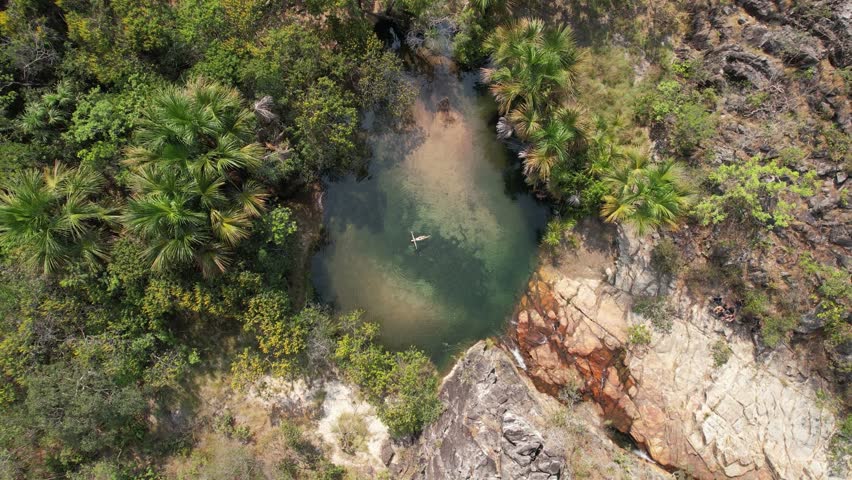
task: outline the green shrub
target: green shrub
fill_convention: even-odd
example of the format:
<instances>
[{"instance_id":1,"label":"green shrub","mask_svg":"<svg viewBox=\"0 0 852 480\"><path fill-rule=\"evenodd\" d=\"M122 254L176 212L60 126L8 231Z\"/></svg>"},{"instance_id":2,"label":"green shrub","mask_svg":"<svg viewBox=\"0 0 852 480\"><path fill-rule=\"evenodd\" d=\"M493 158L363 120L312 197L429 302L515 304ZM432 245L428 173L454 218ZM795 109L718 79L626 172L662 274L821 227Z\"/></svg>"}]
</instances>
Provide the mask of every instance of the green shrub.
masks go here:
<instances>
[{"instance_id":1,"label":"green shrub","mask_svg":"<svg viewBox=\"0 0 852 480\"><path fill-rule=\"evenodd\" d=\"M643 324L629 326L628 333L628 344L636 346L643 346L650 345L652 338L651 333L647 326Z\"/></svg>"},{"instance_id":2,"label":"green shrub","mask_svg":"<svg viewBox=\"0 0 852 480\"><path fill-rule=\"evenodd\" d=\"M677 247L671 239L667 237L661 240L655 246L652 251L651 258L651 266L659 275L670 276L674 276L679 270L681 266L681 262L680 253Z\"/></svg>"},{"instance_id":3,"label":"green shrub","mask_svg":"<svg viewBox=\"0 0 852 480\"><path fill-rule=\"evenodd\" d=\"M656 296L648 297L637 297L634 302L632 309L635 313L641 315L650 321L655 330L662 333L670 333L673 325L673 318L676 314L676 310L667 301L666 297Z\"/></svg>"},{"instance_id":4,"label":"green shrub","mask_svg":"<svg viewBox=\"0 0 852 480\"><path fill-rule=\"evenodd\" d=\"M762 337L765 344L770 347L774 347L787 338L787 337L798 324L798 320L794 314L783 312L779 312L774 309L770 298L765 292L755 289L744 292L743 305L741 311L743 315L757 321L760 327Z\"/></svg>"},{"instance_id":5,"label":"green shrub","mask_svg":"<svg viewBox=\"0 0 852 480\"><path fill-rule=\"evenodd\" d=\"M723 192L706 195L695 207L695 212L702 225L716 224L731 218L741 221L753 221L768 228L786 227L794 220L793 213L795 205L782 198L790 193L801 198L812 195L816 176L816 172L808 172L804 175L789 168L779 165L777 161L765 161L757 155L746 162L722 166L710 174L709 179Z\"/></svg>"},{"instance_id":6,"label":"green shrub","mask_svg":"<svg viewBox=\"0 0 852 480\"><path fill-rule=\"evenodd\" d=\"M365 449L369 432L366 422L363 417L352 412L344 412L338 418L333 427L333 432L337 438L340 447L342 451L350 455L354 455L360 451Z\"/></svg>"},{"instance_id":7,"label":"green shrub","mask_svg":"<svg viewBox=\"0 0 852 480\"><path fill-rule=\"evenodd\" d=\"M473 8L465 8L459 17L459 22L460 26L459 31L453 38L453 44L452 46L454 59L462 65L472 66L483 60L486 56L483 46L483 42L486 35L486 30L483 26L487 21L487 17L479 15Z\"/></svg>"},{"instance_id":8,"label":"green shrub","mask_svg":"<svg viewBox=\"0 0 852 480\"><path fill-rule=\"evenodd\" d=\"M757 318L768 315L770 306L768 296L764 292L756 290L750 290L744 294L743 306L741 312L745 315L753 318Z\"/></svg>"},{"instance_id":9,"label":"green shrub","mask_svg":"<svg viewBox=\"0 0 852 480\"><path fill-rule=\"evenodd\" d=\"M844 270L816 262L810 254L804 254L800 260L800 264L806 273L814 276L817 285L815 298L819 301L817 315L821 319L825 321L825 331L827 335L827 341L830 346L838 346L852 340L852 326L847 320L849 316L849 306L852 301L852 286L849 281L849 272Z\"/></svg>"},{"instance_id":10,"label":"green shrub","mask_svg":"<svg viewBox=\"0 0 852 480\"><path fill-rule=\"evenodd\" d=\"M358 136L359 122L354 94L343 89L329 78L323 77L311 85L296 105L295 131L294 136L297 141L294 167L306 178L311 179L323 173L339 174L351 171L362 156Z\"/></svg>"},{"instance_id":11,"label":"green shrub","mask_svg":"<svg viewBox=\"0 0 852 480\"><path fill-rule=\"evenodd\" d=\"M437 395L438 383L437 372L429 360L422 352L412 349L401 352L388 352L374 342L379 328L373 323L360 323L360 312L355 312L343 321L352 325L350 333L345 334L338 342L335 354L335 359L346 377L361 387L371 402L377 406L380 417L395 437L411 436L438 417L443 407Z\"/></svg>"},{"instance_id":12,"label":"green shrub","mask_svg":"<svg viewBox=\"0 0 852 480\"><path fill-rule=\"evenodd\" d=\"M769 92L759 91L748 95L746 98L746 102L751 108L756 109L760 108L767 101L769 97Z\"/></svg>"},{"instance_id":13,"label":"green shrub","mask_svg":"<svg viewBox=\"0 0 852 480\"><path fill-rule=\"evenodd\" d=\"M567 234L577 223L571 219L565 219L553 218L548 223L544 234L542 238L542 243L550 249L555 249L561 245Z\"/></svg>"},{"instance_id":14,"label":"green shrub","mask_svg":"<svg viewBox=\"0 0 852 480\"><path fill-rule=\"evenodd\" d=\"M774 347L786 339L793 330L798 324L798 319L792 315L772 315L761 318L761 334L763 339L767 346Z\"/></svg>"},{"instance_id":15,"label":"green shrub","mask_svg":"<svg viewBox=\"0 0 852 480\"><path fill-rule=\"evenodd\" d=\"M237 388L241 388L255 381L268 371L277 376L284 376L291 373L294 357L305 349L307 336L310 329L310 316L300 315L289 316L289 299L284 291L277 290L266 290L248 299L248 307L242 317L244 330L255 335L260 355L247 350L243 351L232 365L233 385Z\"/></svg>"},{"instance_id":16,"label":"green shrub","mask_svg":"<svg viewBox=\"0 0 852 480\"><path fill-rule=\"evenodd\" d=\"M828 158L833 161L839 164L843 164L848 170L852 169L852 139L846 134L832 124L832 125L823 129L822 133L825 140L828 151Z\"/></svg>"},{"instance_id":17,"label":"green shrub","mask_svg":"<svg viewBox=\"0 0 852 480\"><path fill-rule=\"evenodd\" d=\"M583 397L582 385L575 381L572 381L560 388L557 398L564 403L568 405L574 405L582 401Z\"/></svg>"},{"instance_id":18,"label":"green shrub","mask_svg":"<svg viewBox=\"0 0 852 480\"><path fill-rule=\"evenodd\" d=\"M723 339L719 339L711 347L712 351L712 355L715 367L720 367L727 363L730 358L732 351L730 347L727 342Z\"/></svg>"},{"instance_id":19,"label":"green shrub","mask_svg":"<svg viewBox=\"0 0 852 480\"><path fill-rule=\"evenodd\" d=\"M672 145L675 151L683 155L688 155L693 151L704 141L712 137L716 130L716 118L710 114L705 106L699 103L688 102L679 106L675 112L674 118L672 122L672 130L671 137Z\"/></svg>"},{"instance_id":20,"label":"green shrub","mask_svg":"<svg viewBox=\"0 0 852 480\"><path fill-rule=\"evenodd\" d=\"M779 161L782 166L790 167L793 168L799 165L801 161L807 157L807 153L799 147L792 146L790 147L785 147L779 151Z\"/></svg>"},{"instance_id":21,"label":"green shrub","mask_svg":"<svg viewBox=\"0 0 852 480\"><path fill-rule=\"evenodd\" d=\"M215 417L212 426L213 430L218 433L228 436L232 434L235 423L235 419L233 415L229 410L225 410L225 411Z\"/></svg>"},{"instance_id":22,"label":"green shrub","mask_svg":"<svg viewBox=\"0 0 852 480\"><path fill-rule=\"evenodd\" d=\"M235 425L232 434L233 438L243 443L248 443L252 437L252 433L250 429L247 425Z\"/></svg>"},{"instance_id":23,"label":"green shrub","mask_svg":"<svg viewBox=\"0 0 852 480\"><path fill-rule=\"evenodd\" d=\"M709 112L707 104L712 103L715 95L712 91L698 92L692 90L679 81L671 79L664 79L658 82L655 89L639 97L635 102L634 113L639 121L646 124L653 123L666 123L669 128L669 139L674 152L684 155L688 155L704 141L714 134L717 121L715 116Z\"/></svg>"}]
</instances>

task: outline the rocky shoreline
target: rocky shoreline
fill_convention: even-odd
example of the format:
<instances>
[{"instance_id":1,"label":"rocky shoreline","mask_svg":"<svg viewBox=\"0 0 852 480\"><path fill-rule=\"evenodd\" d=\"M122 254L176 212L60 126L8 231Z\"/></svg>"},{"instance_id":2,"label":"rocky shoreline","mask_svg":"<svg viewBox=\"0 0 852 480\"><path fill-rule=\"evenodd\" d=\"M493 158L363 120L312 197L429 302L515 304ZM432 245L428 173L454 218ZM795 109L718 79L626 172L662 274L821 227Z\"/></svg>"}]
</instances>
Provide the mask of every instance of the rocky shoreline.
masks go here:
<instances>
[{"instance_id":1,"label":"rocky shoreline","mask_svg":"<svg viewBox=\"0 0 852 480\"><path fill-rule=\"evenodd\" d=\"M551 397L536 390L503 347L487 341L480 341L466 352L445 379L440 393L446 408L438 420L428 426L416 442L391 469L394 478L421 479L523 479L552 480L570 478L592 478L653 480L669 478L669 474L652 463L621 449L606 436L593 406L589 403L568 407L561 405Z\"/></svg>"}]
</instances>

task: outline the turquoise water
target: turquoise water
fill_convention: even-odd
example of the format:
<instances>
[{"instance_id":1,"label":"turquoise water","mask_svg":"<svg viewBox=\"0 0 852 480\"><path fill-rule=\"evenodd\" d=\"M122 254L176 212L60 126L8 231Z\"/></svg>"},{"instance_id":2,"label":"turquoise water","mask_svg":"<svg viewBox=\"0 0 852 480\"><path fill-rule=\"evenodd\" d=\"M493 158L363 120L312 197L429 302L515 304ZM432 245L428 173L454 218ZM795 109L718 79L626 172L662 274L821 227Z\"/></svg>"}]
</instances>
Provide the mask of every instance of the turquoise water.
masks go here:
<instances>
[{"instance_id":1,"label":"turquoise water","mask_svg":"<svg viewBox=\"0 0 852 480\"><path fill-rule=\"evenodd\" d=\"M374 152L366 179L346 178L328 185L323 201L325 221L329 242L313 259L313 280L320 298L341 310L365 309L367 319L382 323L382 341L392 348L403 348L413 344L427 351L440 367L446 364L450 356L471 342L500 331L535 266L538 234L547 220L547 209L526 193L516 165L509 163L509 152L494 136L495 105L488 95L475 91L476 74L456 75L451 64L439 60L433 63L433 71L415 78L421 92L414 108L414 126L402 132L372 127L369 142ZM411 233L432 236L415 247L409 242Z\"/></svg>"}]
</instances>

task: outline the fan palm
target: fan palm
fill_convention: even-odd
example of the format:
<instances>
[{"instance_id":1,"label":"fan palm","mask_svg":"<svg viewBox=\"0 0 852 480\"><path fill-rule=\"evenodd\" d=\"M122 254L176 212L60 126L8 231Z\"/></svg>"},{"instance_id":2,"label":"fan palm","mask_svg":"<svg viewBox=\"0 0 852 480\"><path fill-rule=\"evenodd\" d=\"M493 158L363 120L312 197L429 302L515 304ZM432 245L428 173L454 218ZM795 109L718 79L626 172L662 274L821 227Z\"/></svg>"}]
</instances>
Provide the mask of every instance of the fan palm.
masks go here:
<instances>
[{"instance_id":1,"label":"fan palm","mask_svg":"<svg viewBox=\"0 0 852 480\"><path fill-rule=\"evenodd\" d=\"M267 195L259 184L243 178L262 163L263 148L252 141L254 134L253 116L235 90L201 80L193 80L184 89L168 88L156 95L153 107L136 133L136 145L128 151L127 163L133 167L132 182L135 195L128 205L125 224L147 242L147 253L155 270L196 263L206 276L224 271L229 263L228 258L233 248L249 235L251 218L263 213Z\"/></svg>"},{"instance_id":2,"label":"fan palm","mask_svg":"<svg viewBox=\"0 0 852 480\"><path fill-rule=\"evenodd\" d=\"M514 8L514 0L472 0L471 4L477 8L482 12L484 12L490 8L494 7L494 8L506 10L507 14L512 12Z\"/></svg>"},{"instance_id":3,"label":"fan palm","mask_svg":"<svg viewBox=\"0 0 852 480\"><path fill-rule=\"evenodd\" d=\"M569 27L565 26L554 29L547 29L541 20L524 18L506 26L498 27L485 43L486 49L491 52L492 67L483 69L483 78L489 84L502 113L508 113L518 101L525 100L530 107L539 108L554 95L570 90L574 83L576 66L580 59L580 53L574 42L572 33Z\"/></svg>"},{"instance_id":4,"label":"fan palm","mask_svg":"<svg viewBox=\"0 0 852 480\"><path fill-rule=\"evenodd\" d=\"M189 81L185 88L167 87L154 98L153 104L136 133L136 146L128 150L127 163L134 165L155 164L183 169L224 174L233 169L253 169L259 166L264 152L262 146L254 142L254 114L244 106L238 91L201 79Z\"/></svg>"},{"instance_id":5,"label":"fan palm","mask_svg":"<svg viewBox=\"0 0 852 480\"><path fill-rule=\"evenodd\" d=\"M569 163L586 144L586 133L580 121L580 114L575 110L564 108L560 108L553 112L541 123L540 127L536 127L531 130L528 137L532 146L523 152L525 174L530 178L546 182L549 178L552 168L559 163Z\"/></svg>"},{"instance_id":6,"label":"fan palm","mask_svg":"<svg viewBox=\"0 0 852 480\"><path fill-rule=\"evenodd\" d=\"M622 161L625 157L624 149L620 147L612 131L612 126L608 124L602 117L596 115L595 120L594 134L589 137L587 153L588 167L587 172L594 177L599 177L610 172L618 162Z\"/></svg>"},{"instance_id":7,"label":"fan palm","mask_svg":"<svg viewBox=\"0 0 852 480\"><path fill-rule=\"evenodd\" d=\"M106 257L104 246L105 227L113 218L111 211L97 204L94 199L103 187L104 178L86 167L68 169L57 162L52 168L46 168L42 171L26 170L11 179L0 192L0 235L3 241L12 248L20 250L29 264L47 274L54 272L76 259L91 263Z\"/></svg>"},{"instance_id":8,"label":"fan palm","mask_svg":"<svg viewBox=\"0 0 852 480\"><path fill-rule=\"evenodd\" d=\"M641 235L649 229L661 226L676 227L676 220L687 210L690 194L684 186L679 166L671 159L652 165L645 153L635 149L626 149L623 158L615 168L603 176L603 181L610 193L604 196L601 214L608 222L626 222L634 225Z\"/></svg>"},{"instance_id":9,"label":"fan palm","mask_svg":"<svg viewBox=\"0 0 852 480\"><path fill-rule=\"evenodd\" d=\"M517 132L519 137L523 140L528 140L533 133L541 129L544 119L542 114L539 109L526 102L522 102L506 116L511 124L514 132Z\"/></svg>"}]
</instances>

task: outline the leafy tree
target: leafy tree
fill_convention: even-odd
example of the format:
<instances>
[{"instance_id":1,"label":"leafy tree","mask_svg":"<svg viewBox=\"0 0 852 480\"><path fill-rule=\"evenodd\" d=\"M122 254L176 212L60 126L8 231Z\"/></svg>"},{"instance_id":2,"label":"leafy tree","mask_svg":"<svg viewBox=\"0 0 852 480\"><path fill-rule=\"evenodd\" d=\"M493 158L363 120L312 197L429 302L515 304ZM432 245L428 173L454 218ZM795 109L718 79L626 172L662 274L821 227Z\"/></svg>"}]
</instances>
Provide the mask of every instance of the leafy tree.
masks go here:
<instances>
[{"instance_id":1,"label":"leafy tree","mask_svg":"<svg viewBox=\"0 0 852 480\"><path fill-rule=\"evenodd\" d=\"M731 218L738 221L753 221L768 228L788 226L794 218L792 214L795 206L783 197L807 197L812 195L816 173L812 171L802 175L798 172L784 166L779 165L777 161L764 161L757 155L744 163L724 165L713 171L707 178L717 186L719 192L708 195L695 206L695 213L703 225L716 224Z\"/></svg>"},{"instance_id":2,"label":"leafy tree","mask_svg":"<svg viewBox=\"0 0 852 480\"><path fill-rule=\"evenodd\" d=\"M68 60L73 70L88 73L102 83L119 83L134 74L143 73L152 68L166 72L173 69L177 59L171 55L180 53L173 32L177 31L174 12L169 3L158 0L116 0L108 2L103 0L72 0L60 2L73 49Z\"/></svg>"},{"instance_id":3,"label":"leafy tree","mask_svg":"<svg viewBox=\"0 0 852 480\"><path fill-rule=\"evenodd\" d=\"M192 75L212 79L230 85L238 85L244 75L244 69L249 57L249 45L244 40L235 38L227 38L223 40L215 39L210 41L200 60L194 65L190 71Z\"/></svg>"},{"instance_id":4,"label":"leafy tree","mask_svg":"<svg viewBox=\"0 0 852 480\"><path fill-rule=\"evenodd\" d=\"M630 149L625 152L625 160L621 161L614 169L603 176L603 182L609 191L603 198L604 203L600 213L608 222L626 222L635 226L641 235L649 229L664 226L676 226L677 219L685 213L689 202L689 194L683 183L679 167L672 159L655 164L651 164L646 154L635 149Z\"/></svg>"},{"instance_id":5,"label":"leafy tree","mask_svg":"<svg viewBox=\"0 0 852 480\"><path fill-rule=\"evenodd\" d=\"M385 50L375 36L371 36L367 42L366 53L358 64L356 91L362 108L375 110L386 113L395 121L404 120L415 100L416 92L410 83L405 79L401 61L395 53Z\"/></svg>"},{"instance_id":6,"label":"leafy tree","mask_svg":"<svg viewBox=\"0 0 852 480\"><path fill-rule=\"evenodd\" d=\"M135 385L119 385L98 369L73 363L55 363L41 367L29 378L26 406L36 426L48 437L60 442L62 447L88 455L107 449L120 448L134 437L142 425L142 418L146 405L141 393Z\"/></svg>"},{"instance_id":7,"label":"leafy tree","mask_svg":"<svg viewBox=\"0 0 852 480\"><path fill-rule=\"evenodd\" d=\"M65 27L54 2L40 2L13 0L4 3L4 8L0 15L0 26L4 40L3 47L0 51L0 62L12 72L12 84L16 81L23 85L46 85L53 76L53 71L62 61L62 37L60 33Z\"/></svg>"},{"instance_id":8,"label":"leafy tree","mask_svg":"<svg viewBox=\"0 0 852 480\"><path fill-rule=\"evenodd\" d=\"M266 194L258 184L248 178L250 171L261 164L263 149L259 144L252 142L254 119L250 111L244 107L238 91L196 78L181 89L170 87L158 93L135 135L136 145L128 151L128 163L134 167L132 179L135 193L128 205L124 223L147 243L147 253L156 271L196 263L205 275L224 271L229 263L228 257L235 246L249 235L250 218L258 216L264 209Z\"/></svg>"},{"instance_id":9,"label":"leafy tree","mask_svg":"<svg viewBox=\"0 0 852 480\"><path fill-rule=\"evenodd\" d=\"M25 170L7 182L0 194L0 239L11 248L20 250L27 263L47 274L54 272L75 260L91 264L107 257L104 245L107 224L114 218L110 210L97 204L95 199L102 191L104 180L102 176L85 167L69 170L57 162L53 168L47 168L40 172L36 170Z\"/></svg>"},{"instance_id":10,"label":"leafy tree","mask_svg":"<svg viewBox=\"0 0 852 480\"><path fill-rule=\"evenodd\" d=\"M324 173L340 173L352 169L359 157L359 145L357 141L357 134L359 126L358 117L353 96L342 89L327 77L323 77L311 86L298 106L298 115L295 120L295 138L298 142L296 160L303 175L308 176Z\"/></svg>"},{"instance_id":11,"label":"leafy tree","mask_svg":"<svg viewBox=\"0 0 852 480\"><path fill-rule=\"evenodd\" d=\"M458 18L459 30L453 38L452 50L454 59L461 65L470 66L478 64L487 56L483 44L488 32L492 27L494 19L489 16L483 16L474 8L467 7L461 13Z\"/></svg>"},{"instance_id":12,"label":"leafy tree","mask_svg":"<svg viewBox=\"0 0 852 480\"><path fill-rule=\"evenodd\" d=\"M394 367L390 374L392 380L386 393L385 400L380 411L380 416L393 434L397 436L403 436L416 434L439 416L443 408L437 397L437 393L439 381L434 367L428 358L422 352L412 349L404 351L394 354Z\"/></svg>"},{"instance_id":13,"label":"leafy tree","mask_svg":"<svg viewBox=\"0 0 852 480\"><path fill-rule=\"evenodd\" d=\"M318 35L300 24L296 23L269 30L259 40L259 45L252 50L251 57L243 69L242 82L248 90L258 96L271 95L283 110L292 109L304 96L309 87L325 74L325 68L329 60L329 51L324 48Z\"/></svg>"},{"instance_id":14,"label":"leafy tree","mask_svg":"<svg viewBox=\"0 0 852 480\"><path fill-rule=\"evenodd\" d=\"M140 117L150 90L155 82L152 78L141 76L133 76L126 82L123 90L119 93L107 93L98 88L91 90L77 99L75 108L69 122L68 130L63 134L63 138L77 151L76 156L82 163L87 164L98 170L115 169L122 150L128 142L135 121Z\"/></svg>"}]
</instances>

